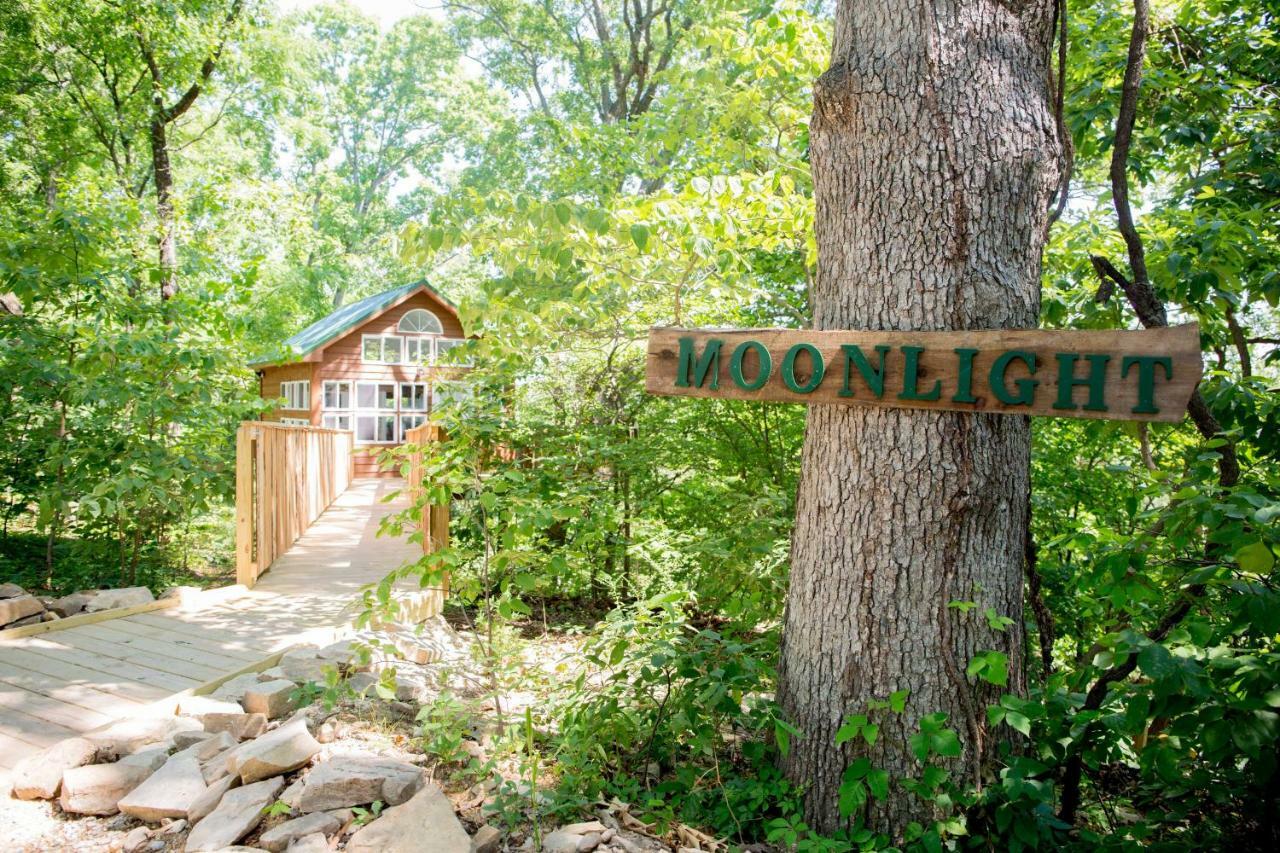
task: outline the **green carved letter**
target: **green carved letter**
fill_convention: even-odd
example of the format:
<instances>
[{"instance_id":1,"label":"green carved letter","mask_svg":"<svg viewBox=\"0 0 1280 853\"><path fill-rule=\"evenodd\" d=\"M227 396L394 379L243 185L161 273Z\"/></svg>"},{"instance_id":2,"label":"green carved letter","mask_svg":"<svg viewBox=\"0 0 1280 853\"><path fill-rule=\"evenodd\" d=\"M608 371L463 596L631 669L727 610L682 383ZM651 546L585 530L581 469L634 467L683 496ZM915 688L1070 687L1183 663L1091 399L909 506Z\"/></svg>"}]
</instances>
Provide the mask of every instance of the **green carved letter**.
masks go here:
<instances>
[{"instance_id":1,"label":"green carved letter","mask_svg":"<svg viewBox=\"0 0 1280 853\"><path fill-rule=\"evenodd\" d=\"M1154 402L1155 366L1162 366L1167 380L1172 380L1172 361L1170 356L1127 356L1122 360L1121 371L1121 379L1126 378L1131 366L1138 365L1138 374L1137 405L1132 409L1133 413L1156 414L1160 411Z\"/></svg>"},{"instance_id":2,"label":"green carved letter","mask_svg":"<svg viewBox=\"0 0 1280 853\"><path fill-rule=\"evenodd\" d=\"M718 339L709 339L700 359L695 357L693 337L680 337L679 342L679 360L675 383L676 387L702 387L710 373L710 388L714 390L719 388L719 355L723 342Z\"/></svg>"},{"instance_id":3,"label":"green carved letter","mask_svg":"<svg viewBox=\"0 0 1280 853\"><path fill-rule=\"evenodd\" d=\"M1011 392L1006 383L1006 374L1009 364L1015 360L1021 360L1027 367L1032 376L1036 370L1036 358L1034 353L1026 351L1013 350L1002 353L993 364L989 374L989 385L996 398L1005 405L1031 405L1034 400L1035 387L1039 384L1038 380L1027 378L1016 380L1015 384L1018 390L1016 394Z\"/></svg>"},{"instance_id":4,"label":"green carved letter","mask_svg":"<svg viewBox=\"0 0 1280 853\"><path fill-rule=\"evenodd\" d=\"M973 403L977 402L972 393L972 382L973 362L978 350L974 349L959 348L954 350L959 359L956 394L952 398L952 402L963 403Z\"/></svg>"},{"instance_id":5,"label":"green carved letter","mask_svg":"<svg viewBox=\"0 0 1280 853\"><path fill-rule=\"evenodd\" d=\"M841 397L854 397L850 382L851 376L851 365L857 368L863 380L876 398L882 398L884 389L885 359L891 348L887 345L877 345L875 350L879 357L878 367L873 371L860 346L846 344L841 347L844 357L842 389L838 392Z\"/></svg>"},{"instance_id":6,"label":"green carved letter","mask_svg":"<svg viewBox=\"0 0 1280 853\"><path fill-rule=\"evenodd\" d=\"M931 390L925 394L920 393L918 386L919 376L919 355L924 352L925 347L904 346L900 348L905 356L903 387L902 392L898 395L898 399L927 401L938 400L941 394L941 381L936 379Z\"/></svg>"},{"instance_id":7,"label":"green carved letter","mask_svg":"<svg viewBox=\"0 0 1280 853\"><path fill-rule=\"evenodd\" d=\"M765 345L758 341L748 340L736 347L731 357L730 370L730 376L738 387L744 390L753 391L758 390L764 386L768 380L772 368L771 355ZM759 363L759 370L755 379L750 382L746 381L742 371L744 356L748 350L755 350Z\"/></svg>"},{"instance_id":8,"label":"green carved letter","mask_svg":"<svg viewBox=\"0 0 1280 853\"><path fill-rule=\"evenodd\" d=\"M807 343L800 343L791 347L784 357L781 369L783 381L786 387L795 393L810 393L820 385L824 376L824 365L821 353L814 345ZM808 382L802 386L797 381L794 370L796 357L800 351L808 352L812 367L812 373Z\"/></svg>"},{"instance_id":9,"label":"green carved letter","mask_svg":"<svg viewBox=\"0 0 1280 853\"><path fill-rule=\"evenodd\" d=\"M1073 410L1077 408L1073 399L1074 386L1084 386L1088 388L1088 400L1083 408L1089 411L1108 411L1105 401L1105 380L1106 368L1111 356L1107 354L1089 354L1084 356L1089 363L1088 377L1082 379L1075 376L1075 366L1079 355L1072 353L1055 353L1058 363L1058 394L1052 408L1060 410Z\"/></svg>"}]
</instances>

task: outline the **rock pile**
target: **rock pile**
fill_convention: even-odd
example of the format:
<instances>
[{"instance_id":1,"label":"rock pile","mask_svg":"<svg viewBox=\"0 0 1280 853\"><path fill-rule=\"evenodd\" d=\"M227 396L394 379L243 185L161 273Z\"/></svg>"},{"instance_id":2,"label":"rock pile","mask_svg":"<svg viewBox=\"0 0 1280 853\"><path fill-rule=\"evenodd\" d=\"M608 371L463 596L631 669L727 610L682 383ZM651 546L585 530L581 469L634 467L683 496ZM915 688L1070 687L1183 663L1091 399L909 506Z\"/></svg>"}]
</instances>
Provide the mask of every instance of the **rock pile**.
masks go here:
<instances>
[{"instance_id":1,"label":"rock pile","mask_svg":"<svg viewBox=\"0 0 1280 853\"><path fill-rule=\"evenodd\" d=\"M129 833L124 852L165 849L166 843L156 836L190 830L182 849L191 853L231 848L256 830L268 814L287 812L291 818L262 832L258 850L329 850L342 838L348 850L470 852L471 841L449 801L417 765L377 755L329 754L314 734L325 724L325 714L316 707L296 708L297 686L307 680L322 680L324 666L353 669L351 643L290 651L275 669L230 680L212 696L183 698L172 716L128 719L62 742L19 763L12 773L12 791L19 799L55 799L69 815L127 815L148 824Z\"/></svg>"},{"instance_id":2,"label":"rock pile","mask_svg":"<svg viewBox=\"0 0 1280 853\"><path fill-rule=\"evenodd\" d=\"M12 583L2 583L0 587L0 630L55 620L82 613L133 606L154 601L155 597L147 587L135 587L120 589L79 591L60 598L37 597L28 593L21 587Z\"/></svg>"}]
</instances>

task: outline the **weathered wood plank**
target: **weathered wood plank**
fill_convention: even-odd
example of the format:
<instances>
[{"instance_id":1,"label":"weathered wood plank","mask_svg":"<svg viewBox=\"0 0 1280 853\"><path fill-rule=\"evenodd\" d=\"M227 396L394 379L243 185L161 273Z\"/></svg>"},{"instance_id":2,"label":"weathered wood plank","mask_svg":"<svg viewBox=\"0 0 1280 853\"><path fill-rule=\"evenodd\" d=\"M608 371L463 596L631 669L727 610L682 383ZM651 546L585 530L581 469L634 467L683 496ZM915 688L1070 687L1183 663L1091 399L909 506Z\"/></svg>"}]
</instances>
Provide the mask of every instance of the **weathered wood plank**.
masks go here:
<instances>
[{"instance_id":1,"label":"weathered wood plank","mask_svg":"<svg viewBox=\"0 0 1280 853\"><path fill-rule=\"evenodd\" d=\"M22 709L0 705L0 732L15 740L31 745L26 752L37 751L68 737L74 736L94 726L80 723L74 728L63 725Z\"/></svg>"},{"instance_id":2,"label":"weathered wood plank","mask_svg":"<svg viewBox=\"0 0 1280 853\"><path fill-rule=\"evenodd\" d=\"M0 679L25 689L75 704L81 704L92 710L120 706L127 712L127 705L145 705L149 700L163 695L163 689L130 679L121 678L102 671L89 663L69 663L64 659L51 657L32 650L10 650L0 664ZM53 692L66 685L72 685L81 688L76 695L82 696L84 701L72 698L72 694L59 695ZM146 698L141 697L141 693L151 694Z\"/></svg>"},{"instance_id":3,"label":"weathered wood plank","mask_svg":"<svg viewBox=\"0 0 1280 853\"><path fill-rule=\"evenodd\" d=\"M115 716L82 705L51 698L19 687L0 680L0 707L12 712L18 712L47 721L73 731L82 731L111 721ZM126 709L119 713L128 713Z\"/></svg>"},{"instance_id":4,"label":"weathered wood plank","mask_svg":"<svg viewBox=\"0 0 1280 853\"><path fill-rule=\"evenodd\" d=\"M111 623L111 627L122 632L134 634L149 642L147 648L161 648L172 645L190 648L199 655L212 655L221 660L228 658L248 663L262 656L244 648L231 648L232 643L243 647L244 641L242 637L231 641L227 635L216 635L210 632L201 632L200 628L189 625L178 620L170 620L169 624L157 626L134 619L125 619Z\"/></svg>"},{"instance_id":5,"label":"weathered wood plank","mask_svg":"<svg viewBox=\"0 0 1280 853\"><path fill-rule=\"evenodd\" d=\"M172 617L136 617L129 619L131 623L170 632L180 639L198 641L202 647L215 647L233 656L247 660L254 660L261 656L261 651L257 646L257 639L273 632L271 625L241 625L233 632L216 627L221 620L206 612L185 617L179 614ZM225 615L238 617L237 611L227 610ZM253 605L249 604L244 607L249 610Z\"/></svg>"},{"instance_id":6,"label":"weathered wood plank","mask_svg":"<svg viewBox=\"0 0 1280 853\"><path fill-rule=\"evenodd\" d=\"M83 635L77 631L74 636L68 637L56 644L49 644L31 648L40 655L71 664L83 664L91 661L94 669L121 680L154 688L162 693L180 691L188 688L200 681L182 675L183 662L175 660L166 664L178 672L154 668L131 658L133 650Z\"/></svg>"},{"instance_id":7,"label":"weathered wood plank","mask_svg":"<svg viewBox=\"0 0 1280 853\"><path fill-rule=\"evenodd\" d=\"M183 663L183 673L203 679L213 677L234 663L235 659L204 654L195 649L175 643L165 643L114 627L100 625L91 627L97 637L124 647L134 648L140 653L156 657L162 656Z\"/></svg>"},{"instance_id":8,"label":"weathered wood plank","mask_svg":"<svg viewBox=\"0 0 1280 853\"><path fill-rule=\"evenodd\" d=\"M1198 326L1191 325L1136 331L975 330L918 332L652 328L649 337L646 390L652 394L783 402L816 403L1083 418L1178 422L1184 417L1188 401L1202 374Z\"/></svg>"}]
</instances>

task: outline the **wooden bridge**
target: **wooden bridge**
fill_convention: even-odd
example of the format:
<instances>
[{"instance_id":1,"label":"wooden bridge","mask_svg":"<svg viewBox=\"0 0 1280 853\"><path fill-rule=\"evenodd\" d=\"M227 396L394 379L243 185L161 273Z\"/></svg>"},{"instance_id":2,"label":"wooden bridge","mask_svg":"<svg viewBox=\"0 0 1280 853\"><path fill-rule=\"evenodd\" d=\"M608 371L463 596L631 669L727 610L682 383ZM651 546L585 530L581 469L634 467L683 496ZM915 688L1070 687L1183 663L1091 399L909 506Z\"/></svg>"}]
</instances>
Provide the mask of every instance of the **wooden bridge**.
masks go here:
<instances>
[{"instance_id":1,"label":"wooden bridge","mask_svg":"<svg viewBox=\"0 0 1280 853\"><path fill-rule=\"evenodd\" d=\"M351 435L330 430L252 423L243 425L238 436L237 499L237 587L118 611L107 611L0 633L0 777L23 757L57 741L125 716L172 711L179 696L206 692L233 675L267 668L289 647L307 642L330 643L349 629L361 588L445 542L448 522L447 507L429 508L421 520L424 543L377 535L383 518L408 506L411 485L400 479L350 479ZM445 589L417 591L415 614L420 618L439 612ZM437 427L421 427L408 437L414 443L438 438ZM411 471L412 486L421 482L417 465Z\"/></svg>"}]
</instances>

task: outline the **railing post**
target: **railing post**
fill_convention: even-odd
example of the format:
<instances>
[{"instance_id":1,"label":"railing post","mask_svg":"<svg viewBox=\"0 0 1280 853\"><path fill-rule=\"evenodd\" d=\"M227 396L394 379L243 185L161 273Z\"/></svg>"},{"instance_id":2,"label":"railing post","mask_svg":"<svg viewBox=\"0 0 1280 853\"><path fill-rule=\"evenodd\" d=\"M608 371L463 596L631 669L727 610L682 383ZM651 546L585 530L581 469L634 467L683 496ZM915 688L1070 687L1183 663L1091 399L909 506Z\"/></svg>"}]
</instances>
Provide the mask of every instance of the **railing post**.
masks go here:
<instances>
[{"instance_id":1,"label":"railing post","mask_svg":"<svg viewBox=\"0 0 1280 853\"><path fill-rule=\"evenodd\" d=\"M254 454L252 428L246 423L242 423L237 430L236 441L235 485L236 549L236 582L251 587L256 579L254 537L255 533L254 492Z\"/></svg>"}]
</instances>

